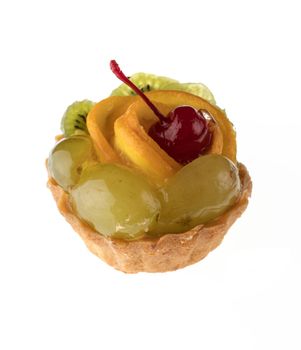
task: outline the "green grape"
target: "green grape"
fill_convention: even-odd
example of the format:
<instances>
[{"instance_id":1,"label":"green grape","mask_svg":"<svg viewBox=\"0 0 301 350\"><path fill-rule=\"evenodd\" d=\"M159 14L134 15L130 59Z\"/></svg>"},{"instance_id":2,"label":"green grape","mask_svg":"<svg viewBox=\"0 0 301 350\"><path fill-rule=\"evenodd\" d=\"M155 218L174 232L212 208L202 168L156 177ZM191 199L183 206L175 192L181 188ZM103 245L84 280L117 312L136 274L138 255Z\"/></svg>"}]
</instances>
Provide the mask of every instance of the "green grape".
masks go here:
<instances>
[{"instance_id":1,"label":"green grape","mask_svg":"<svg viewBox=\"0 0 301 350\"><path fill-rule=\"evenodd\" d=\"M162 207L157 226L153 230L154 234L173 233L184 232L194 227L199 224L204 224L222 214L234 204L238 197L240 192L240 181L237 167L231 161L224 157L219 155L206 155L198 158L185 166L169 180L162 190L163 196Z\"/></svg>"},{"instance_id":2,"label":"green grape","mask_svg":"<svg viewBox=\"0 0 301 350\"><path fill-rule=\"evenodd\" d=\"M158 200L156 192L143 176L135 173L128 169L114 164L98 164L87 167L83 172L79 182L71 191L71 201L74 208L78 215L92 226L100 233L106 236L125 239L129 240L138 238L144 235L154 223L158 216L160 208L160 201Z\"/></svg>"},{"instance_id":3,"label":"green grape","mask_svg":"<svg viewBox=\"0 0 301 350\"><path fill-rule=\"evenodd\" d=\"M88 161L92 159L93 153L93 148L92 143L90 137L86 136L73 136L68 138L63 139L56 144L53 150L52 150L48 159L48 168L51 176L65 191L69 191L71 187L75 185L79 180L83 165Z\"/></svg>"}]
</instances>

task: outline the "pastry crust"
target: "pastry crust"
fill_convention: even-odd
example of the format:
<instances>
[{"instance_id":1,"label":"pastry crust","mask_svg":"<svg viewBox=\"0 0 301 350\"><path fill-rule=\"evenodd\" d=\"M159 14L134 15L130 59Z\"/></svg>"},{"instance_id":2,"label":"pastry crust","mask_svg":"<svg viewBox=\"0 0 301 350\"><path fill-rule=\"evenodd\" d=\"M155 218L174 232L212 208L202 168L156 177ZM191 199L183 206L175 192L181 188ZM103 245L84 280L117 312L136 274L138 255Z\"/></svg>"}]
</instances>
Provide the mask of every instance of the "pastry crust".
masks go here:
<instances>
[{"instance_id":1,"label":"pastry crust","mask_svg":"<svg viewBox=\"0 0 301 350\"><path fill-rule=\"evenodd\" d=\"M175 270L195 263L207 256L207 254L218 246L222 241L224 236L229 228L244 211L248 204L248 199L251 195L252 187L251 179L246 168L243 164L238 164L240 177L242 188L240 197L236 204L227 212L213 221L206 225L199 225L187 232L174 234L166 234L161 237L155 238L144 238L133 241L127 241L107 238L98 233L76 216L71 207L68 199L68 195L51 179L48 180L48 186L51 191L61 213L83 240L91 252L116 269L126 273L149 272L162 272Z\"/></svg>"}]
</instances>

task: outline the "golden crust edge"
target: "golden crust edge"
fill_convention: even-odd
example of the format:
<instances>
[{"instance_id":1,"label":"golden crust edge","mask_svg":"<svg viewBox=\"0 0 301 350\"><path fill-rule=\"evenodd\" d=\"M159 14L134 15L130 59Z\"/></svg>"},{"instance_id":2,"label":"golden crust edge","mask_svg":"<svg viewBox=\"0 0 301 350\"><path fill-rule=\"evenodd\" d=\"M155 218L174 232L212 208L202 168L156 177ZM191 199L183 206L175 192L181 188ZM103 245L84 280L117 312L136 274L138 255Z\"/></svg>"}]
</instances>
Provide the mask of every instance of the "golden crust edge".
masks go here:
<instances>
[{"instance_id":1,"label":"golden crust edge","mask_svg":"<svg viewBox=\"0 0 301 350\"><path fill-rule=\"evenodd\" d=\"M61 213L73 228L80 236L90 251L108 264L116 269L126 273L149 272L163 272L176 270L198 262L205 257L220 244L231 225L239 218L246 208L248 204L248 199L251 195L252 189L252 181L246 168L243 164L238 163L240 177L242 188L240 197L236 204L228 211L208 225L199 225L188 231L183 233L176 233L166 234L161 237L155 238L144 238L134 241L126 241L106 238L94 230L88 225L80 220L73 212L68 200L68 195L50 178L47 184L56 202L58 208Z\"/></svg>"}]
</instances>

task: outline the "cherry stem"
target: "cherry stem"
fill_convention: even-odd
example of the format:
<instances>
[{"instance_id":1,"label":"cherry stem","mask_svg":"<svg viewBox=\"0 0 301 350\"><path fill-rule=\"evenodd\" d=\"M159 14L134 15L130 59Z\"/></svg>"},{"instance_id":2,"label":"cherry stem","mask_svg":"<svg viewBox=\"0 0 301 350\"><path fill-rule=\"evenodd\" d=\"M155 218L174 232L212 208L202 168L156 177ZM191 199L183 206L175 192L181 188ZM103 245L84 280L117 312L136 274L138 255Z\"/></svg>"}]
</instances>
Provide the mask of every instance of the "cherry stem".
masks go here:
<instances>
[{"instance_id":1,"label":"cherry stem","mask_svg":"<svg viewBox=\"0 0 301 350\"><path fill-rule=\"evenodd\" d=\"M160 112L157 108L135 84L129 80L121 70L118 64L115 60L111 60L110 63L110 67L115 76L130 87L134 92L141 97L144 101L151 109L159 119L161 121L159 122L164 122L166 119Z\"/></svg>"}]
</instances>

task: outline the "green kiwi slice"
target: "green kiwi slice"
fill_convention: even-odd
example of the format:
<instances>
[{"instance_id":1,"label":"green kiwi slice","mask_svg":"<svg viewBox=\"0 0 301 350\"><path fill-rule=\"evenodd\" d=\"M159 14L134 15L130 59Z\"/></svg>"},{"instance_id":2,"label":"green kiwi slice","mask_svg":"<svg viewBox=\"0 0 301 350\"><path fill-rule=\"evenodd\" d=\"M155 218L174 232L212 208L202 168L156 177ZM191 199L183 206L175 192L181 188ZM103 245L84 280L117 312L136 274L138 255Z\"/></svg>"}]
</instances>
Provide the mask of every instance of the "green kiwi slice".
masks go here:
<instances>
[{"instance_id":1,"label":"green kiwi slice","mask_svg":"<svg viewBox=\"0 0 301 350\"><path fill-rule=\"evenodd\" d=\"M142 73L136 73L129 78L142 92L146 92L154 90L173 90L184 91L195 95L201 97L206 100L212 104L216 105L215 99L212 93L207 86L201 83L181 83L176 80L167 77L157 76L152 74ZM137 95L134 91L125 84L121 84L118 88L112 91L111 96L120 96Z\"/></svg>"},{"instance_id":2,"label":"green kiwi slice","mask_svg":"<svg viewBox=\"0 0 301 350\"><path fill-rule=\"evenodd\" d=\"M142 73L137 73L128 78L143 92L146 92L154 90L166 90L166 86L173 84L177 84L178 81L167 77L157 76L152 74ZM121 84L118 88L112 91L111 96L120 96L137 95L134 91L125 84Z\"/></svg>"},{"instance_id":3,"label":"green kiwi slice","mask_svg":"<svg viewBox=\"0 0 301 350\"><path fill-rule=\"evenodd\" d=\"M187 92L200 97L206 100L210 103L216 106L216 102L214 97L212 93L207 86L201 83L171 83L164 88L167 90L175 90Z\"/></svg>"},{"instance_id":4,"label":"green kiwi slice","mask_svg":"<svg viewBox=\"0 0 301 350\"><path fill-rule=\"evenodd\" d=\"M96 104L89 100L84 100L82 101L77 101L70 105L65 112L62 118L61 125L61 129L64 134L64 136L69 137L76 134L88 134L86 123L86 119L88 114L92 108Z\"/></svg>"}]
</instances>

